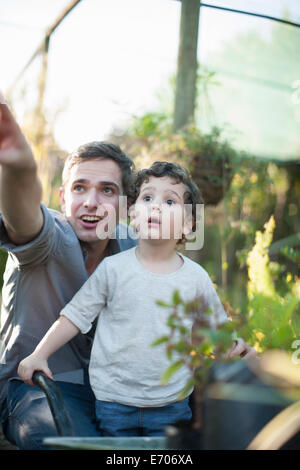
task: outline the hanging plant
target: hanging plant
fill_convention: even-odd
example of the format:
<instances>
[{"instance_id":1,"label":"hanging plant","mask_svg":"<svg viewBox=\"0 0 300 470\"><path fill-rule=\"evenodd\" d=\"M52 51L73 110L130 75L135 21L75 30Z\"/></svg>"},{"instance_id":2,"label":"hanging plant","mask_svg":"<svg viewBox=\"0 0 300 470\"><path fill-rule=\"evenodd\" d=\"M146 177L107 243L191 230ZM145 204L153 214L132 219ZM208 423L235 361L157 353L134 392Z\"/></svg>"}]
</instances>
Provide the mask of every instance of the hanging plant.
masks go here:
<instances>
[{"instance_id":1,"label":"hanging plant","mask_svg":"<svg viewBox=\"0 0 300 470\"><path fill-rule=\"evenodd\" d=\"M155 161L172 161L183 165L189 170L193 179L199 187L206 205L216 205L221 201L233 178L232 161L236 156L236 152L227 142L222 140L220 128L213 128L209 134L204 134L198 129L192 125L173 133L169 122L162 114L148 113L143 116L134 119L130 130L120 136L110 137L120 145L134 160L137 169L148 167Z\"/></svg>"}]
</instances>

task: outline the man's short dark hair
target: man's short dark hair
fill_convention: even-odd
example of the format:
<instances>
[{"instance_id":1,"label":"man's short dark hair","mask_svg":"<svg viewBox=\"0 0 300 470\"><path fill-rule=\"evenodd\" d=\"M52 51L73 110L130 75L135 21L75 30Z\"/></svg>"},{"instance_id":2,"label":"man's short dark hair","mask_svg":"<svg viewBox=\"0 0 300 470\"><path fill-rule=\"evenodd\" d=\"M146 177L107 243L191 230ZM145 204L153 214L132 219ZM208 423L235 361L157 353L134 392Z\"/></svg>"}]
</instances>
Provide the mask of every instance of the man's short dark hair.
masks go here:
<instances>
[{"instance_id":1,"label":"man's short dark hair","mask_svg":"<svg viewBox=\"0 0 300 470\"><path fill-rule=\"evenodd\" d=\"M128 194L129 187L131 180L132 172L134 168L134 164L130 157L123 152L120 147L112 143L104 141L95 141L88 143L81 146L75 151L70 154L66 159L62 175L63 185L67 182L71 168L75 165L89 160L94 160L109 159L115 161L120 168L122 176L122 185L124 194Z\"/></svg>"},{"instance_id":2,"label":"man's short dark hair","mask_svg":"<svg viewBox=\"0 0 300 470\"><path fill-rule=\"evenodd\" d=\"M128 200L130 205L134 204L139 195L142 184L149 181L149 177L163 177L167 176L173 179L177 183L182 183L186 186L186 190L184 194L184 204L188 204L192 206L193 226L193 232L196 228L196 216L197 204L203 204L204 202L199 189L195 182L194 182L186 169L180 165L175 163L162 161L156 161L148 168L139 171L132 176L133 183L132 184L128 196Z\"/></svg>"}]
</instances>

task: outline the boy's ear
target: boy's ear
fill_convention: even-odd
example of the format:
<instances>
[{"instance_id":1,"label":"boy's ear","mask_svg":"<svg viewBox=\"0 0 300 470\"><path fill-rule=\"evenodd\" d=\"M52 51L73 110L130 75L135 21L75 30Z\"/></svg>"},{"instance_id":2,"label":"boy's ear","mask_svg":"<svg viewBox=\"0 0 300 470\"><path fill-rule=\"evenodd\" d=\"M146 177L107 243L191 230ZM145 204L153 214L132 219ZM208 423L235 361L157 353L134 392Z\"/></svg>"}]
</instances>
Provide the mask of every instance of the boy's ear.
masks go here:
<instances>
[{"instance_id":1,"label":"boy's ear","mask_svg":"<svg viewBox=\"0 0 300 470\"><path fill-rule=\"evenodd\" d=\"M185 208L184 214L183 227L183 234L186 235L190 234L193 230L194 222L194 218L192 214L192 207L188 205Z\"/></svg>"},{"instance_id":2,"label":"boy's ear","mask_svg":"<svg viewBox=\"0 0 300 470\"><path fill-rule=\"evenodd\" d=\"M189 235L193 230L194 221L193 217L189 217L191 218L185 218L183 226L183 234L185 235Z\"/></svg>"},{"instance_id":3,"label":"boy's ear","mask_svg":"<svg viewBox=\"0 0 300 470\"><path fill-rule=\"evenodd\" d=\"M133 227L135 226L135 221L136 215L135 204L132 204L128 209L129 225Z\"/></svg>"}]
</instances>

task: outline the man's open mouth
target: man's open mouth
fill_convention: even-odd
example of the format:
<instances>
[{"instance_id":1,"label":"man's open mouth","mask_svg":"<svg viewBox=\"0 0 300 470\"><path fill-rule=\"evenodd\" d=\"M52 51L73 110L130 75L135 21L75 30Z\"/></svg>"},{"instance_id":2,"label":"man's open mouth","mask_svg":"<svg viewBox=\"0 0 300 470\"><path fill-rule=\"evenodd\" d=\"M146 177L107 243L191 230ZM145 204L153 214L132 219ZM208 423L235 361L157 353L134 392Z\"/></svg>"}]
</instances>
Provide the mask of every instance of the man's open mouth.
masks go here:
<instances>
[{"instance_id":1,"label":"man's open mouth","mask_svg":"<svg viewBox=\"0 0 300 470\"><path fill-rule=\"evenodd\" d=\"M84 215L80 217L81 220L85 226L92 226L97 225L98 222L104 218L105 217L102 217L94 215Z\"/></svg>"}]
</instances>

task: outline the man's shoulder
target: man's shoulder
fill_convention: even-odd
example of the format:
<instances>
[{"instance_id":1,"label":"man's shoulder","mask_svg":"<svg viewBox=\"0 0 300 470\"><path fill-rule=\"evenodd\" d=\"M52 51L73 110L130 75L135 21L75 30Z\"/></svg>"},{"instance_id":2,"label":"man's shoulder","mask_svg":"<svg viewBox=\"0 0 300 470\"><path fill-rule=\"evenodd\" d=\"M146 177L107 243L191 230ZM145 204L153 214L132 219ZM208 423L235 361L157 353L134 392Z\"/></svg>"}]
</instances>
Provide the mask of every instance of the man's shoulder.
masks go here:
<instances>
[{"instance_id":1,"label":"man's shoulder","mask_svg":"<svg viewBox=\"0 0 300 470\"><path fill-rule=\"evenodd\" d=\"M111 268L114 267L121 268L121 266L128 266L128 265L134 257L135 255L135 246L133 247L125 250L107 257L104 260L107 266Z\"/></svg>"},{"instance_id":2,"label":"man's shoulder","mask_svg":"<svg viewBox=\"0 0 300 470\"><path fill-rule=\"evenodd\" d=\"M66 221L65 217L60 211L47 207L42 204L42 208L43 206L50 214L53 218L60 220L64 220Z\"/></svg>"},{"instance_id":3,"label":"man's shoulder","mask_svg":"<svg viewBox=\"0 0 300 470\"><path fill-rule=\"evenodd\" d=\"M70 224L68 223L66 218L64 214L63 214L57 210L50 208L46 207L42 205L43 210L44 208L44 213L47 212L54 220L56 222L60 225L68 227L70 227Z\"/></svg>"},{"instance_id":4,"label":"man's shoulder","mask_svg":"<svg viewBox=\"0 0 300 470\"><path fill-rule=\"evenodd\" d=\"M132 227L128 226L127 224L123 222L119 222L119 223L116 228L115 235L116 233L116 238L118 242L121 253L122 252L129 249L134 247L137 246L137 240L133 230Z\"/></svg>"},{"instance_id":5,"label":"man's shoulder","mask_svg":"<svg viewBox=\"0 0 300 470\"><path fill-rule=\"evenodd\" d=\"M48 212L48 217L52 218L54 222L55 230L56 235L62 237L67 241L67 239L70 243L72 240L78 242L78 238L72 227L68 221L67 220L64 214L63 214L57 210L51 208L45 207L44 208L44 213Z\"/></svg>"},{"instance_id":6,"label":"man's shoulder","mask_svg":"<svg viewBox=\"0 0 300 470\"><path fill-rule=\"evenodd\" d=\"M124 271L124 269L128 268L132 262L133 258L135 255L135 247L133 247L128 249L112 255L106 257L103 261L109 273L116 270L117 272Z\"/></svg>"}]
</instances>

